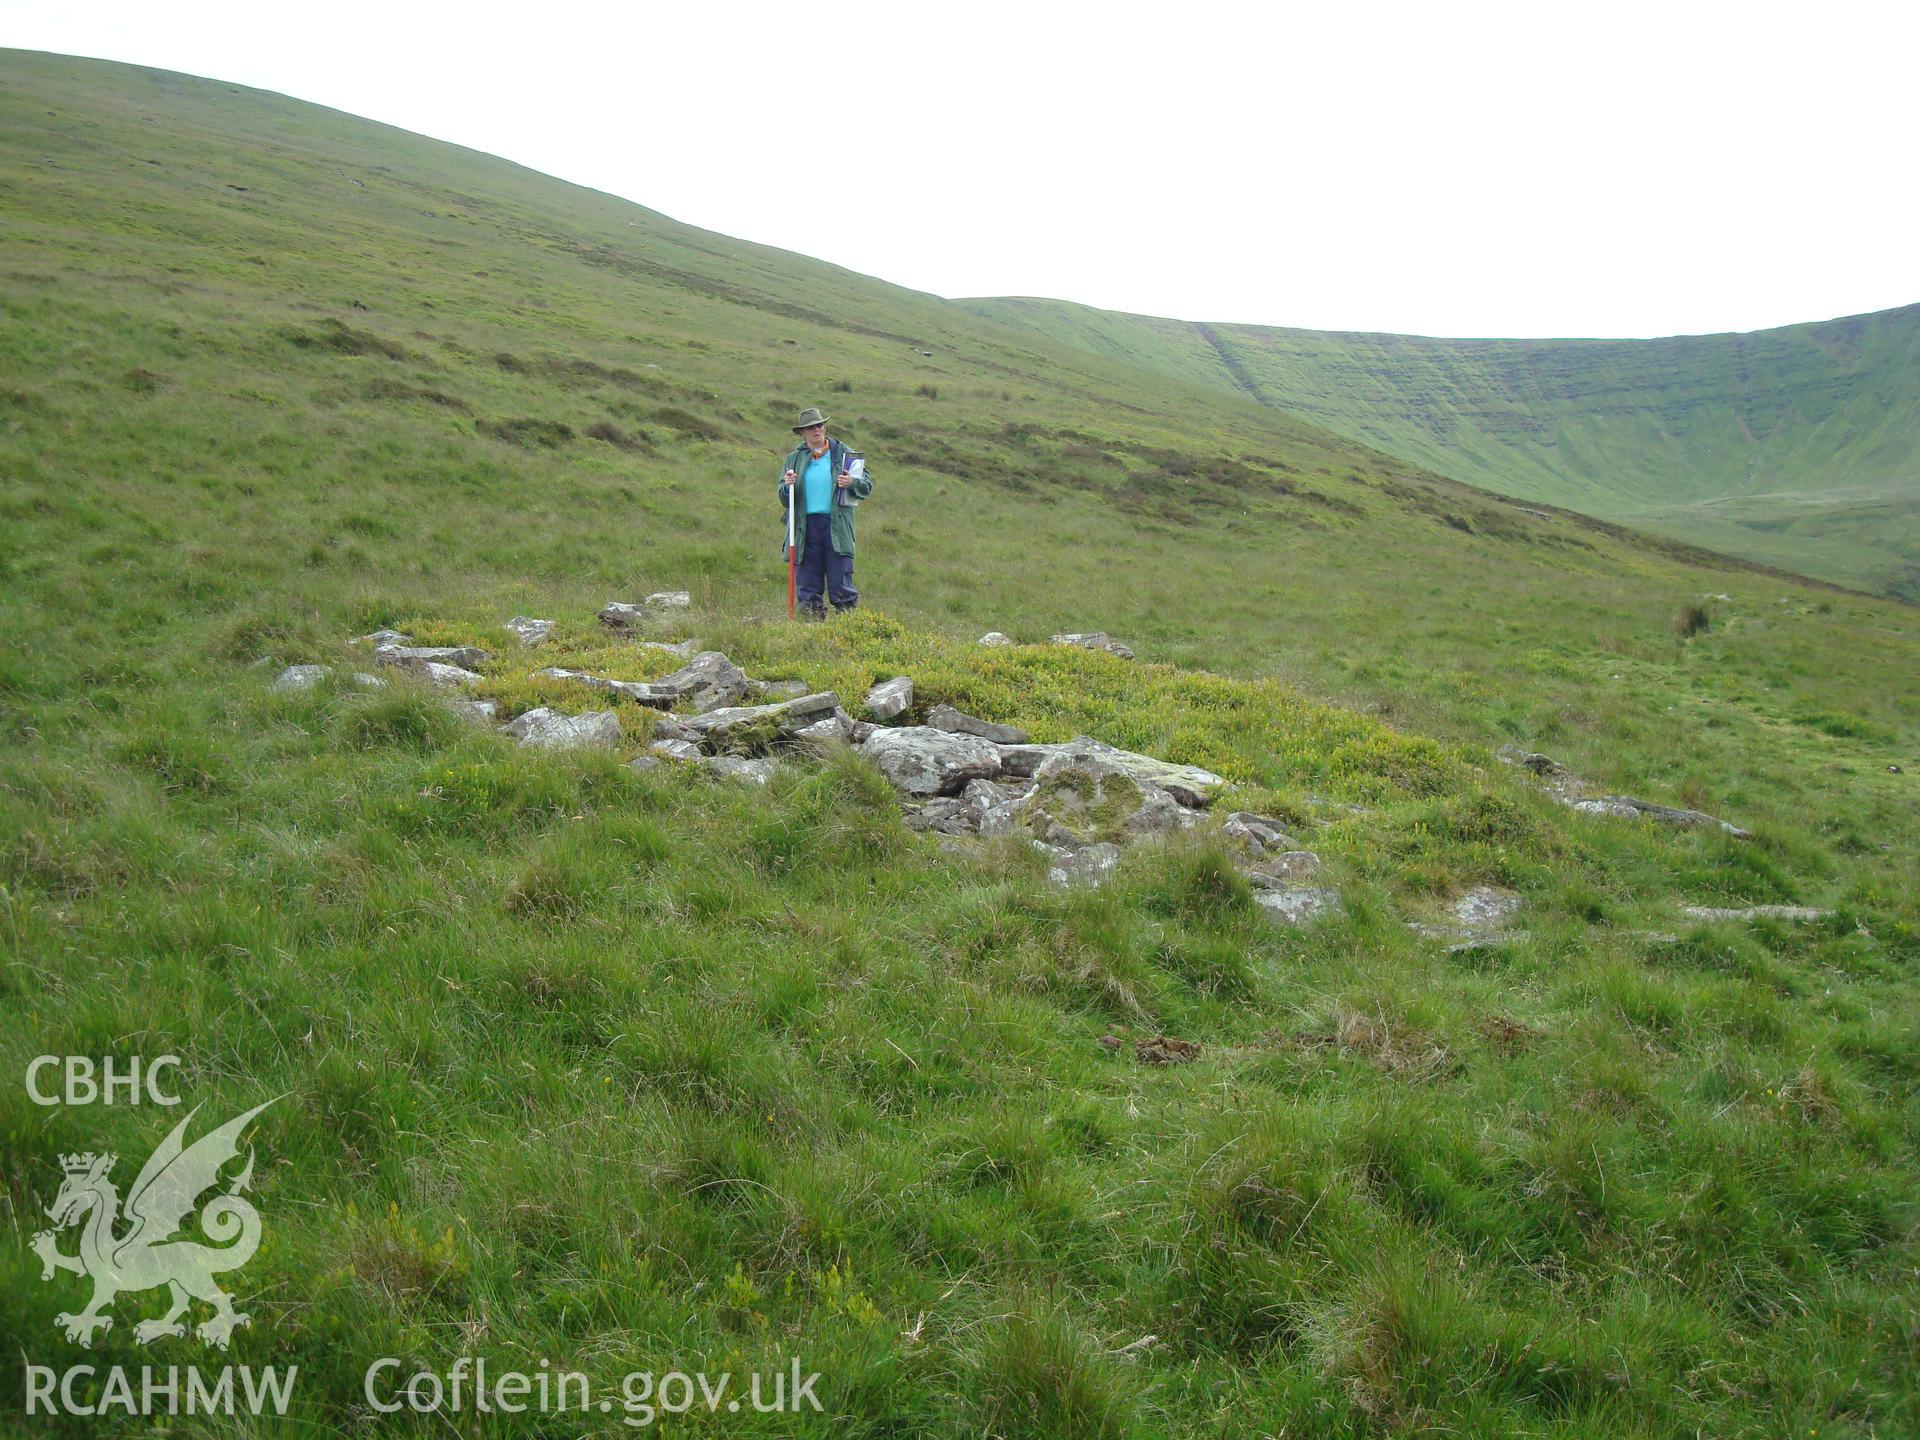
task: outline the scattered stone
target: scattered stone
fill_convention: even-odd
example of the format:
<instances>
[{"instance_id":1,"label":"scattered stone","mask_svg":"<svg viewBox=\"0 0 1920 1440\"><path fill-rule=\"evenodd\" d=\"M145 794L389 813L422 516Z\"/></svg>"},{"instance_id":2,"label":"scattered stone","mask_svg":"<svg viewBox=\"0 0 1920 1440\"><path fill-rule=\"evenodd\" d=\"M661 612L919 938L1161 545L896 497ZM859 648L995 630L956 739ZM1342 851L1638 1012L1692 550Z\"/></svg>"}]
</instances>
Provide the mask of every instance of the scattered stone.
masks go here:
<instances>
[{"instance_id":1,"label":"scattered stone","mask_svg":"<svg viewBox=\"0 0 1920 1440\"><path fill-rule=\"evenodd\" d=\"M627 768L638 771L652 770L659 767L665 763L660 756L652 753L644 753L634 758L627 763Z\"/></svg>"},{"instance_id":2,"label":"scattered stone","mask_svg":"<svg viewBox=\"0 0 1920 1440\"><path fill-rule=\"evenodd\" d=\"M567 715L546 707L540 707L521 714L500 727L501 731L526 745L548 749L613 748L621 740L621 728L616 714L611 711L600 711L577 715Z\"/></svg>"},{"instance_id":3,"label":"scattered stone","mask_svg":"<svg viewBox=\"0 0 1920 1440\"><path fill-rule=\"evenodd\" d=\"M1130 648L1113 640L1104 632L1070 632L1055 634L1050 637L1052 643L1068 645L1107 652L1123 659L1134 659L1134 653Z\"/></svg>"},{"instance_id":4,"label":"scattered stone","mask_svg":"<svg viewBox=\"0 0 1920 1440\"><path fill-rule=\"evenodd\" d=\"M498 708L497 702L490 700L478 700L467 698L450 698L444 702L448 709L457 717L471 723L492 724L496 719Z\"/></svg>"},{"instance_id":5,"label":"scattered stone","mask_svg":"<svg viewBox=\"0 0 1920 1440\"><path fill-rule=\"evenodd\" d=\"M1310 887L1295 889L1256 889L1254 899L1276 923L1297 927L1305 926L1339 910L1341 903L1339 890L1331 888Z\"/></svg>"},{"instance_id":6,"label":"scattered stone","mask_svg":"<svg viewBox=\"0 0 1920 1440\"><path fill-rule=\"evenodd\" d=\"M1135 1058L1139 1063L1157 1067L1192 1062L1200 1056L1203 1048L1200 1044L1160 1034L1138 1040L1135 1045Z\"/></svg>"},{"instance_id":7,"label":"scattered stone","mask_svg":"<svg viewBox=\"0 0 1920 1440\"><path fill-rule=\"evenodd\" d=\"M868 693L864 702L865 711L877 721L890 720L905 712L912 705L913 689L911 678L904 676L898 676L875 685Z\"/></svg>"},{"instance_id":8,"label":"scattered stone","mask_svg":"<svg viewBox=\"0 0 1920 1440\"><path fill-rule=\"evenodd\" d=\"M1277 852L1243 868L1242 873L1255 888L1274 889L1296 888L1317 878L1322 864L1320 856L1315 851L1300 849Z\"/></svg>"},{"instance_id":9,"label":"scattered stone","mask_svg":"<svg viewBox=\"0 0 1920 1440\"><path fill-rule=\"evenodd\" d=\"M749 679L747 683L747 693L763 701L794 698L810 693L810 688L804 680L794 679L765 681Z\"/></svg>"},{"instance_id":10,"label":"scattered stone","mask_svg":"<svg viewBox=\"0 0 1920 1440\"><path fill-rule=\"evenodd\" d=\"M700 765L716 774L762 786L767 785L773 777L777 762L769 758L744 758L728 754L701 758Z\"/></svg>"},{"instance_id":11,"label":"scattered stone","mask_svg":"<svg viewBox=\"0 0 1920 1440\"><path fill-rule=\"evenodd\" d=\"M1005 774L1022 777L1031 777L1043 762L1061 749L1057 742L1050 743L1006 745L999 747L1002 770Z\"/></svg>"},{"instance_id":12,"label":"scattered stone","mask_svg":"<svg viewBox=\"0 0 1920 1440\"><path fill-rule=\"evenodd\" d=\"M646 640L640 640L633 643L645 648L651 648L671 653L682 658L688 658L700 652L702 643L697 639L689 639L674 643Z\"/></svg>"},{"instance_id":13,"label":"scattered stone","mask_svg":"<svg viewBox=\"0 0 1920 1440\"><path fill-rule=\"evenodd\" d=\"M376 649L386 646L411 646L412 636L396 630L383 628L356 638L354 643L371 645Z\"/></svg>"},{"instance_id":14,"label":"scattered stone","mask_svg":"<svg viewBox=\"0 0 1920 1440\"><path fill-rule=\"evenodd\" d=\"M691 593L684 590L677 591L655 592L646 596L641 603L643 607L653 610L684 609L691 607Z\"/></svg>"},{"instance_id":15,"label":"scattered stone","mask_svg":"<svg viewBox=\"0 0 1920 1440\"><path fill-rule=\"evenodd\" d=\"M485 650L470 646L443 646L421 647L397 644L385 644L375 648L375 659L377 663L396 667L417 669L429 664L441 664L470 670L487 662L491 657Z\"/></svg>"},{"instance_id":16,"label":"scattered stone","mask_svg":"<svg viewBox=\"0 0 1920 1440\"><path fill-rule=\"evenodd\" d=\"M676 700L688 702L696 711L704 712L732 704L748 693L750 683L743 670L721 652L706 651L695 655L689 663L673 673L653 683L655 690L672 694ZM799 691L803 696L806 692L803 684Z\"/></svg>"},{"instance_id":17,"label":"scattered stone","mask_svg":"<svg viewBox=\"0 0 1920 1440\"><path fill-rule=\"evenodd\" d=\"M833 712L793 732L792 741L797 744L816 747L823 744L844 743L849 739L851 723L844 711L836 708Z\"/></svg>"},{"instance_id":18,"label":"scattered stone","mask_svg":"<svg viewBox=\"0 0 1920 1440\"><path fill-rule=\"evenodd\" d=\"M456 665L429 661L415 667L415 672L432 684L440 687L471 686L480 682L482 677L475 672Z\"/></svg>"},{"instance_id":19,"label":"scattered stone","mask_svg":"<svg viewBox=\"0 0 1920 1440\"><path fill-rule=\"evenodd\" d=\"M1764 904L1740 908L1723 908L1690 905L1683 907L1683 913L1692 919L1710 922L1761 919L1773 919L1791 921L1814 921L1830 917L1834 911L1826 909L1774 904Z\"/></svg>"},{"instance_id":20,"label":"scattered stone","mask_svg":"<svg viewBox=\"0 0 1920 1440\"><path fill-rule=\"evenodd\" d=\"M1074 850L1048 870L1049 883L1065 888L1083 887L1094 888L1103 883L1118 862L1122 852L1118 846L1108 842L1099 842Z\"/></svg>"},{"instance_id":21,"label":"scattered stone","mask_svg":"<svg viewBox=\"0 0 1920 1440\"><path fill-rule=\"evenodd\" d=\"M970 734L1002 745L1021 745L1026 743L1028 736L1026 731L1017 727L982 720L942 703L932 707L927 716L927 723L930 727L955 733Z\"/></svg>"},{"instance_id":22,"label":"scattered stone","mask_svg":"<svg viewBox=\"0 0 1920 1440\"><path fill-rule=\"evenodd\" d=\"M908 828L918 831L928 831L948 836L960 836L974 833L964 800L952 797L935 797L922 804L903 806L903 817Z\"/></svg>"},{"instance_id":23,"label":"scattered stone","mask_svg":"<svg viewBox=\"0 0 1920 1440\"><path fill-rule=\"evenodd\" d=\"M961 791L970 780L991 778L1000 772L1000 760L994 746L984 740L921 726L875 729L862 748L896 787L913 795L951 795Z\"/></svg>"},{"instance_id":24,"label":"scattered stone","mask_svg":"<svg viewBox=\"0 0 1920 1440\"><path fill-rule=\"evenodd\" d=\"M696 716L682 718L681 724L695 732L706 747L713 750L756 751L767 749L777 740L786 739L839 707L837 697L830 691L767 705L718 708Z\"/></svg>"},{"instance_id":25,"label":"scattered stone","mask_svg":"<svg viewBox=\"0 0 1920 1440\"><path fill-rule=\"evenodd\" d=\"M312 688L333 671L331 666L308 664L289 666L272 682L270 688L278 692L295 692Z\"/></svg>"},{"instance_id":26,"label":"scattered stone","mask_svg":"<svg viewBox=\"0 0 1920 1440\"><path fill-rule=\"evenodd\" d=\"M515 616L503 624L503 628L516 637L523 646L534 647L542 644L550 637L556 622L523 616Z\"/></svg>"},{"instance_id":27,"label":"scattered stone","mask_svg":"<svg viewBox=\"0 0 1920 1440\"><path fill-rule=\"evenodd\" d=\"M1014 806L1025 790L988 780L978 779L967 782L961 794L968 823L973 830L984 837L1011 833L1015 827Z\"/></svg>"},{"instance_id":28,"label":"scattered stone","mask_svg":"<svg viewBox=\"0 0 1920 1440\"><path fill-rule=\"evenodd\" d=\"M618 680L585 672L553 666L532 673L534 678L566 680L591 688L603 690L640 705L664 709L673 703L674 696L659 692L651 682Z\"/></svg>"},{"instance_id":29,"label":"scattered stone","mask_svg":"<svg viewBox=\"0 0 1920 1440\"><path fill-rule=\"evenodd\" d=\"M689 762L698 761L701 757L701 753L697 745L683 740L667 739L658 739L650 743L648 751L663 758Z\"/></svg>"},{"instance_id":30,"label":"scattered stone","mask_svg":"<svg viewBox=\"0 0 1920 1440\"><path fill-rule=\"evenodd\" d=\"M659 713L654 716L653 738L685 741L697 745L702 738L701 732L686 724L677 717L667 713Z\"/></svg>"},{"instance_id":31,"label":"scattered stone","mask_svg":"<svg viewBox=\"0 0 1920 1440\"><path fill-rule=\"evenodd\" d=\"M846 725L848 742L854 745L864 745L870 736L879 728L870 722L852 717L843 709L837 708L834 713Z\"/></svg>"},{"instance_id":32,"label":"scattered stone","mask_svg":"<svg viewBox=\"0 0 1920 1440\"><path fill-rule=\"evenodd\" d=\"M1547 756L1522 750L1510 744L1501 746L1497 753L1500 760L1526 769L1542 780L1542 790L1560 803L1582 813L1655 820L1679 828L1717 828L1736 839L1751 839L1749 831L1700 811L1667 806L1619 795L1592 797L1585 794L1585 785L1563 765Z\"/></svg>"},{"instance_id":33,"label":"scattered stone","mask_svg":"<svg viewBox=\"0 0 1920 1440\"><path fill-rule=\"evenodd\" d=\"M1471 889L1456 899L1449 908L1457 924L1472 928L1496 928L1504 925L1521 909L1522 899L1517 894L1487 886L1479 886Z\"/></svg>"},{"instance_id":34,"label":"scattered stone","mask_svg":"<svg viewBox=\"0 0 1920 1440\"><path fill-rule=\"evenodd\" d=\"M1007 635L998 631L990 631L979 638L978 644L992 647L1009 646L1014 643Z\"/></svg>"},{"instance_id":35,"label":"scattered stone","mask_svg":"<svg viewBox=\"0 0 1920 1440\"><path fill-rule=\"evenodd\" d=\"M1241 842L1245 848L1258 856L1291 842L1281 822L1245 811L1230 812L1222 827L1222 835Z\"/></svg>"},{"instance_id":36,"label":"scattered stone","mask_svg":"<svg viewBox=\"0 0 1920 1440\"><path fill-rule=\"evenodd\" d=\"M1655 820L1679 828L1718 828L1736 839L1751 839L1749 831L1700 811L1667 806L1624 796L1603 796L1566 801L1574 810L1584 813L1595 813L1631 818L1637 817Z\"/></svg>"}]
</instances>

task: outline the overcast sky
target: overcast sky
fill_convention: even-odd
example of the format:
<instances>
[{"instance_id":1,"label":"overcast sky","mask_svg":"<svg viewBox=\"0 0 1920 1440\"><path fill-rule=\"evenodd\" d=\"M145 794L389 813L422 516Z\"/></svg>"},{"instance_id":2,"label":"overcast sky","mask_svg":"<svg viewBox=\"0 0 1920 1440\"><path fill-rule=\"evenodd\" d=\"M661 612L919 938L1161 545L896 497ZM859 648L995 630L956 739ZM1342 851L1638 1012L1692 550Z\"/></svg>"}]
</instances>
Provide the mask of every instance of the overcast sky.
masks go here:
<instances>
[{"instance_id":1,"label":"overcast sky","mask_svg":"<svg viewBox=\"0 0 1920 1440\"><path fill-rule=\"evenodd\" d=\"M1029 294L1188 319L1466 336L1633 336L1758 328L1920 302L1915 187L1920 6L1852 3L1413 5L1012 4L744 5L661 4L411 5L0 0L0 45L115 58L272 89L487 151L721 232L767 242L943 296Z\"/></svg>"}]
</instances>

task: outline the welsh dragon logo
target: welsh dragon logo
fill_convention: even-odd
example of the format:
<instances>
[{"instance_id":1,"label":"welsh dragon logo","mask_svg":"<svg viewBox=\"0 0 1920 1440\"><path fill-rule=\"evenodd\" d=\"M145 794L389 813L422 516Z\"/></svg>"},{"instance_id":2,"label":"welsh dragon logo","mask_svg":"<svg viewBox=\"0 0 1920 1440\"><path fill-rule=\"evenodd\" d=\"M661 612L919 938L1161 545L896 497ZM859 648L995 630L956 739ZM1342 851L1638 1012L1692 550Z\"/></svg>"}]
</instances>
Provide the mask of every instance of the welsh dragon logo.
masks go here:
<instances>
[{"instance_id":1,"label":"welsh dragon logo","mask_svg":"<svg viewBox=\"0 0 1920 1440\"><path fill-rule=\"evenodd\" d=\"M189 1112L153 1152L132 1184L124 1205L110 1175L118 1157L110 1153L80 1153L60 1156L66 1178L47 1212L55 1227L37 1233L31 1245L43 1262L43 1281L62 1271L91 1277L95 1288L91 1300L80 1313L60 1313L54 1320L69 1340L90 1348L95 1332L112 1328L113 1318L105 1312L118 1294L168 1286L171 1306L164 1316L139 1322L134 1335L141 1344L186 1333L181 1318L194 1298L212 1304L216 1313L195 1328L200 1338L225 1350L234 1327L251 1323L212 1278L245 1265L258 1248L262 1222L253 1204L241 1194L251 1183L254 1161L251 1147L244 1168L199 1210L199 1227L214 1244L174 1238L201 1195L219 1183L219 1170L239 1155L238 1139L250 1122L274 1101L269 1100L183 1148L183 1136L198 1107ZM77 1253L67 1254L57 1248L58 1232L82 1226ZM122 1219L132 1222L123 1235L114 1232Z\"/></svg>"}]
</instances>

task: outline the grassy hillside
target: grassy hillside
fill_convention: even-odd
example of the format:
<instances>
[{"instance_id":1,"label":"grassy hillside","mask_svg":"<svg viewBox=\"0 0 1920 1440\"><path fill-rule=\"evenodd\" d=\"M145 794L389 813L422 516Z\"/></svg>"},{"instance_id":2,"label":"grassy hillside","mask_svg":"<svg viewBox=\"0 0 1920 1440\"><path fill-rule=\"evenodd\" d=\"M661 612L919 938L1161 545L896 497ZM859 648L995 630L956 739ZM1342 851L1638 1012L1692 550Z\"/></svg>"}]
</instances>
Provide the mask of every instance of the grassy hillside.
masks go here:
<instances>
[{"instance_id":1,"label":"grassy hillside","mask_svg":"<svg viewBox=\"0 0 1920 1440\"><path fill-rule=\"evenodd\" d=\"M731 241L476 154L259 92L123 66L0 54L0 959L0 1074L39 1054L183 1056L180 1091L221 1119L265 1100L255 1178L267 1239L235 1290L254 1318L225 1359L301 1367L292 1422L256 1427L180 1417L171 1433L621 1434L620 1417L370 1416L360 1384L369 1360L579 1369L607 1388L632 1369L819 1370L824 1413L681 1426L770 1435L1885 1436L1919 1430L1920 1135L1917 613L1556 514L1535 516L1203 383L1186 384L797 256ZM593 627L603 602L685 585L697 604L658 639L696 633L758 674L857 692L883 674L1050 739L1081 732L1214 768L1320 852L1345 913L1299 932L1269 924L1214 836L1132 853L1106 888L1060 893L1017 844L957 857L904 828L894 796L856 754L790 770L764 793L688 770L628 770L650 718L623 703L619 754L526 753L407 686L270 691L279 663L355 663L348 637L384 624L492 650L483 685L507 706L599 707L605 695L526 674L567 661L638 680L674 663ZM114 1147L127 1177L177 1112L42 1107L0 1083L0 1328L28 1364L219 1364L195 1342L134 1342L158 1295L130 1298L90 1353L54 1329L81 1283L44 1284L30 1247L68 1151ZM860 513L860 615L788 627L772 480L793 408L819 399L872 458L877 491ZM1570 813L1493 758L1502 741L1549 751L1606 788L1725 814L1753 839ZM1460 956L1409 928L1480 883L1523 897L1526 936ZM989 627L1032 642L1061 627L1109 629L1140 661L1039 644L977 647ZM1687 904L1814 904L1815 923L1692 923ZM1192 1064L1141 1066L1127 1042L1164 1032L1203 1046ZM559 621L550 649L519 653L497 627L516 612ZM0 1406L19 1415L24 1376L6 1367ZM115 1416L66 1433L152 1433Z\"/></svg>"},{"instance_id":2,"label":"grassy hillside","mask_svg":"<svg viewBox=\"0 0 1920 1440\"><path fill-rule=\"evenodd\" d=\"M1100 311L1052 300L1009 299L962 302L979 313L1180 379L1212 384L1292 413L1440 474L1504 494L1561 505L1752 559L1884 593L1920 600L1920 306L1762 332L1646 340L1459 340L1184 322Z\"/></svg>"}]
</instances>

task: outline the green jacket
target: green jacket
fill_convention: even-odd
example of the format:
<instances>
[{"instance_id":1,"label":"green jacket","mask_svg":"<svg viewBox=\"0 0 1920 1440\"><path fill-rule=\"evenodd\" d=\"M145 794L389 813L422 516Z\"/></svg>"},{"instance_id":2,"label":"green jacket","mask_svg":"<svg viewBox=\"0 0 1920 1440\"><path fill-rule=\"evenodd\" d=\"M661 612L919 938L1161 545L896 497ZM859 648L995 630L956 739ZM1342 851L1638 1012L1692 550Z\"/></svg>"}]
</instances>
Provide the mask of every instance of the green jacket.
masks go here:
<instances>
[{"instance_id":1,"label":"green jacket","mask_svg":"<svg viewBox=\"0 0 1920 1440\"><path fill-rule=\"evenodd\" d=\"M835 502L830 511L830 533L832 549L839 555L853 556L855 545L854 507L838 503L843 492L836 488ZM811 454L803 442L789 453L781 468L781 478L777 485L782 520L781 555L785 558L786 543L785 531L789 488L783 476L788 469L804 474L803 464ZM855 500L865 500L873 491L871 460L865 466L866 473L849 488ZM805 513L800 511L794 517L795 563L805 557ZM836 478L844 467L845 446L838 438L829 437L829 458Z\"/></svg>"}]
</instances>

